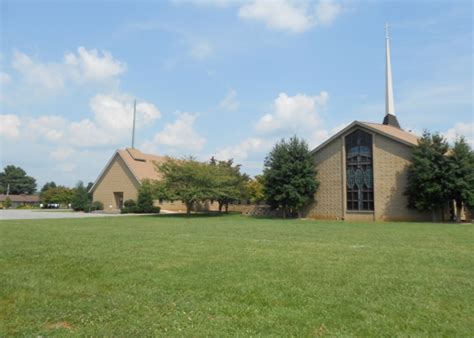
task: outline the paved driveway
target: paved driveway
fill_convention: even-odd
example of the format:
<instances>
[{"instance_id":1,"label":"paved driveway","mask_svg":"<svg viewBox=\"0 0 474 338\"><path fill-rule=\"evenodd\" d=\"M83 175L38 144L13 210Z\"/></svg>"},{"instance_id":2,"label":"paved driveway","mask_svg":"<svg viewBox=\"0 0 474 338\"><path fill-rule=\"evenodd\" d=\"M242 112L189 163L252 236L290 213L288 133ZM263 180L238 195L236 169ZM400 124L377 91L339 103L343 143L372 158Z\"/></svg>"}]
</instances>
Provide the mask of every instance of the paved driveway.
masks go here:
<instances>
[{"instance_id":1,"label":"paved driveway","mask_svg":"<svg viewBox=\"0 0 474 338\"><path fill-rule=\"evenodd\" d=\"M69 218L80 218L103 217L110 217L131 216L126 214L115 214L93 213L73 212L69 211L53 210L18 210L12 209L8 210L0 209L0 220L32 219L46 219Z\"/></svg>"}]
</instances>

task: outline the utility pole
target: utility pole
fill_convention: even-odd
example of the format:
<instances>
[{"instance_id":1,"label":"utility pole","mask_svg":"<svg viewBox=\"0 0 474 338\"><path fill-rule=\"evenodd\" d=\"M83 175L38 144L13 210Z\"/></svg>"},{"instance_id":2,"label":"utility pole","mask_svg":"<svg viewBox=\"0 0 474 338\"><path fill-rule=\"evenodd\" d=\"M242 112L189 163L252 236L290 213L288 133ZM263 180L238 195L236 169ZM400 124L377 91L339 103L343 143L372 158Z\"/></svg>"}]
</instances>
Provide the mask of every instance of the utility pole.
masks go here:
<instances>
[{"instance_id":1,"label":"utility pole","mask_svg":"<svg viewBox=\"0 0 474 338\"><path fill-rule=\"evenodd\" d=\"M132 141L131 146L132 150L134 147L135 135L135 131L136 115L136 98L134 101L133 122L132 133Z\"/></svg>"}]
</instances>

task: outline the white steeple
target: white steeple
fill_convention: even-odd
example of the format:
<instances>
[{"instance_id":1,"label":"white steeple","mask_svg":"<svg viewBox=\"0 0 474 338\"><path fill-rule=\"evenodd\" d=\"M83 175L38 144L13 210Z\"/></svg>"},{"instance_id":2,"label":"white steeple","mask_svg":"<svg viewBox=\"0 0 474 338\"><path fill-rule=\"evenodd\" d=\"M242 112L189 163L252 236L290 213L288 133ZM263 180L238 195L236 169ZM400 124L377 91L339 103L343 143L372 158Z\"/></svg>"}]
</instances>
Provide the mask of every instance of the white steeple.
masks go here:
<instances>
[{"instance_id":1,"label":"white steeple","mask_svg":"<svg viewBox=\"0 0 474 338\"><path fill-rule=\"evenodd\" d=\"M385 27L386 33L386 114L390 114L395 115L394 97L393 93L392 72L391 66L390 47L388 25L387 23Z\"/></svg>"}]
</instances>

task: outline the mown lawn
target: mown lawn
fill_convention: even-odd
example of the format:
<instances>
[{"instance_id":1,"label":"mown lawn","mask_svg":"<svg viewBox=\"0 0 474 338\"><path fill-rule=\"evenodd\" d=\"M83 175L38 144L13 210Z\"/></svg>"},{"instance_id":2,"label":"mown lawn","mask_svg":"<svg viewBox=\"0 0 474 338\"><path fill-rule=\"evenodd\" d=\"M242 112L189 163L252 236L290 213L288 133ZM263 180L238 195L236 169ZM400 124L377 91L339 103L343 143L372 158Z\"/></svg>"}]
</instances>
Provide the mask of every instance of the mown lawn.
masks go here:
<instances>
[{"instance_id":1,"label":"mown lawn","mask_svg":"<svg viewBox=\"0 0 474 338\"><path fill-rule=\"evenodd\" d=\"M309 336L334 335L367 336L472 336L474 331L474 225L405 223L358 223L257 219L235 216L211 217L174 217L162 215L157 217L131 217L0 222L0 336L20 335L43 336L74 334L84 336L143 336L147 335L214 336L284 335Z\"/></svg>"}]
</instances>

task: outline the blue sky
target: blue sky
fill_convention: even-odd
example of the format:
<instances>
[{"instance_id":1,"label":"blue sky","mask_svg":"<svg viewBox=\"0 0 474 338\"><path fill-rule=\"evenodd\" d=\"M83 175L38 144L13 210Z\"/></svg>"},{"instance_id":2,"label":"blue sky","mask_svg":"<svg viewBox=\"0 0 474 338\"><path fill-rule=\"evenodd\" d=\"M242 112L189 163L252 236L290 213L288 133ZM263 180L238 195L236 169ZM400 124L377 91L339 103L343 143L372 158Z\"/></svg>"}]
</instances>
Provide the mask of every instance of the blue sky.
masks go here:
<instances>
[{"instance_id":1,"label":"blue sky","mask_svg":"<svg viewBox=\"0 0 474 338\"><path fill-rule=\"evenodd\" d=\"M353 120L381 122L384 115L385 75L384 24L389 21L390 27L396 112L402 127L419 134L423 129L441 132L451 141L461 133L474 143L473 90L473 9L470 1L308 1L260 0L238 1L215 0L191 1L76 1L70 2L12 1L1 0L0 35L0 126L1 166L12 164L21 166L41 184L52 180L72 187L78 180L93 181L115 150L130 145L133 100L137 98L137 120L136 148L161 155L230 158L243 165L243 171L253 175L261 172L264 157L276 140L296 134L306 139L312 148Z\"/></svg>"}]
</instances>

